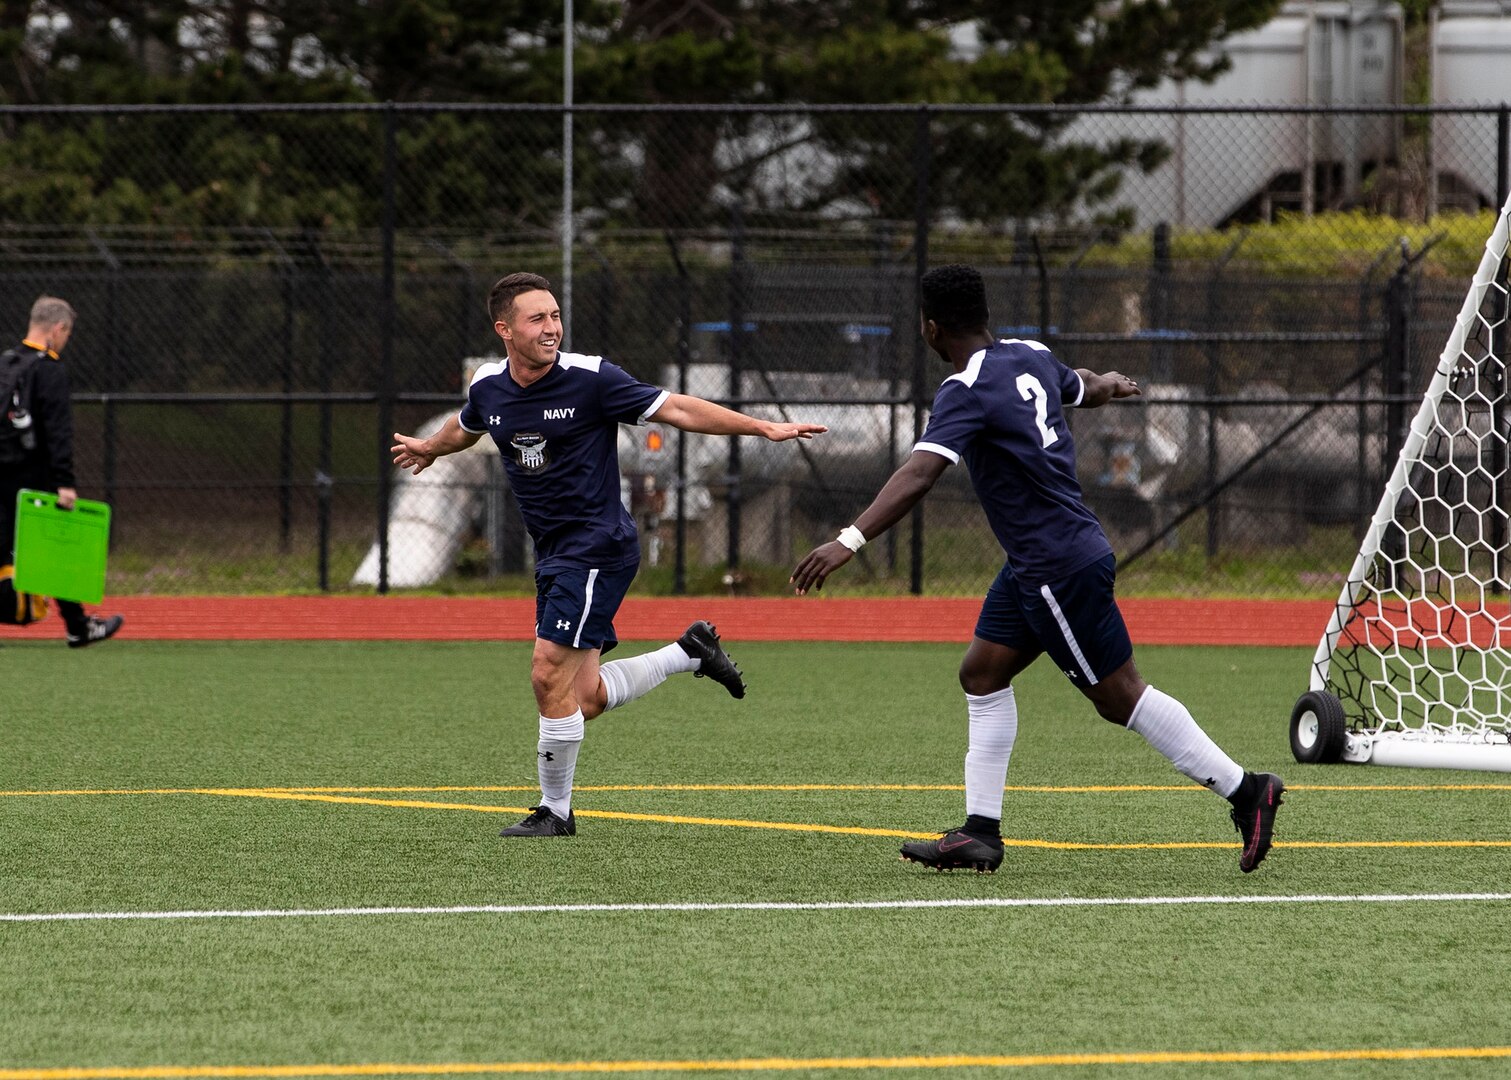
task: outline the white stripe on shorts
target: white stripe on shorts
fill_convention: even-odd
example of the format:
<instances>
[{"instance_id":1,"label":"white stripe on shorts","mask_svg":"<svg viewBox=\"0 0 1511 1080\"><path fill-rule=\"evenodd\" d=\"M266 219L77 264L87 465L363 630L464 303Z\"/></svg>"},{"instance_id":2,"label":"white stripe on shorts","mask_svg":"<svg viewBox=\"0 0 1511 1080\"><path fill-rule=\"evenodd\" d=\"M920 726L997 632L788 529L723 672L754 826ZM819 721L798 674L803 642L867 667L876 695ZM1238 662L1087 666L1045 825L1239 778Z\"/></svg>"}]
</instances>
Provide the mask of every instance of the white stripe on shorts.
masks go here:
<instances>
[{"instance_id":1,"label":"white stripe on shorts","mask_svg":"<svg viewBox=\"0 0 1511 1080\"><path fill-rule=\"evenodd\" d=\"M1040 591L1045 599L1075 659L1085 676L1088 686L1096 685L1098 680L1086 659L1060 607L1054 597L1048 585L1042 585Z\"/></svg>"},{"instance_id":2,"label":"white stripe on shorts","mask_svg":"<svg viewBox=\"0 0 1511 1080\"><path fill-rule=\"evenodd\" d=\"M579 619L577 630L573 642L573 648L580 647L580 641L583 630L590 613L593 599L594 586L599 570L595 568L589 571L586 583L584 606L582 614Z\"/></svg>"}]
</instances>

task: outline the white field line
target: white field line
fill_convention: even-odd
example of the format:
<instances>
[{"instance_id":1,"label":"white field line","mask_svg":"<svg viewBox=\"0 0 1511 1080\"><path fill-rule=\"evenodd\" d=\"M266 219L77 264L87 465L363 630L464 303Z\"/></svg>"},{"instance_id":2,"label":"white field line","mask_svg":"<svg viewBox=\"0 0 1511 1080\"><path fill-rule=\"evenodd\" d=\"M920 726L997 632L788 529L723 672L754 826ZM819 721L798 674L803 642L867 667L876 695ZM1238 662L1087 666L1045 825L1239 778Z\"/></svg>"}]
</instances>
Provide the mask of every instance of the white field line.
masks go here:
<instances>
[{"instance_id":1,"label":"white field line","mask_svg":"<svg viewBox=\"0 0 1511 1080\"><path fill-rule=\"evenodd\" d=\"M1422 894L1342 894L1110 897L974 898L857 901L682 903L588 903L580 904L357 907L310 909L252 909L31 913L0 913L0 923L205 919L312 918L377 916L516 915L597 913L661 913L745 911L823 911L986 908L1069 908L1288 904L1491 903L1511 901L1511 893L1426 893Z\"/></svg>"}]
</instances>

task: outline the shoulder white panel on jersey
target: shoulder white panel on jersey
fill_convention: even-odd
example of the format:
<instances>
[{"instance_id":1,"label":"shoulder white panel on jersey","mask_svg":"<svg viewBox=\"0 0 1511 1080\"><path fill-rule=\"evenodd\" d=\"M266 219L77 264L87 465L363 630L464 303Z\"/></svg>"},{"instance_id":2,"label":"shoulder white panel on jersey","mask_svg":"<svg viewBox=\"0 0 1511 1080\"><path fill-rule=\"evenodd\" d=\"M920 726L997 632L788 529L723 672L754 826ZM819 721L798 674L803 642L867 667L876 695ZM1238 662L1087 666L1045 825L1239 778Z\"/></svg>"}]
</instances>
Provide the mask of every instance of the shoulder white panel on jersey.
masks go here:
<instances>
[{"instance_id":1,"label":"shoulder white panel on jersey","mask_svg":"<svg viewBox=\"0 0 1511 1080\"><path fill-rule=\"evenodd\" d=\"M983 361L986 355L986 350L982 349L973 354L969 359L965 370L948 377L944 382L955 381L960 382L969 387L973 387L980 374Z\"/></svg>"},{"instance_id":2,"label":"shoulder white panel on jersey","mask_svg":"<svg viewBox=\"0 0 1511 1080\"><path fill-rule=\"evenodd\" d=\"M502 373L506 370L506 361L496 361L480 365L474 374L469 385L473 385L485 378Z\"/></svg>"},{"instance_id":3,"label":"shoulder white panel on jersey","mask_svg":"<svg viewBox=\"0 0 1511 1080\"><path fill-rule=\"evenodd\" d=\"M579 368L591 371L595 373L599 371L604 359L602 356L558 352L557 362L561 367L566 369Z\"/></svg>"},{"instance_id":4,"label":"shoulder white panel on jersey","mask_svg":"<svg viewBox=\"0 0 1511 1080\"><path fill-rule=\"evenodd\" d=\"M1050 348L1042 342L1031 339L1001 339L1001 344L1018 344L1025 345L1041 352L1048 353L1053 352Z\"/></svg>"}]
</instances>

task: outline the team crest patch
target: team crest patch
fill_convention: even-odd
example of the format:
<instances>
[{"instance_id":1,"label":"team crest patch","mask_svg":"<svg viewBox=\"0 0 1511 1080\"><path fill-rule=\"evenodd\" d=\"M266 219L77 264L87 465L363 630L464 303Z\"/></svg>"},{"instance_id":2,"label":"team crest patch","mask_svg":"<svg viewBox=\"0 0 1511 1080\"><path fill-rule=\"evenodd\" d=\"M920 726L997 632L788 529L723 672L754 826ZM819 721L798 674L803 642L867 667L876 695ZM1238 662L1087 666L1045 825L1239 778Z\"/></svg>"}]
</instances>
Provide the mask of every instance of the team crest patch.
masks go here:
<instances>
[{"instance_id":1,"label":"team crest patch","mask_svg":"<svg viewBox=\"0 0 1511 1080\"><path fill-rule=\"evenodd\" d=\"M549 460L546 450L547 441L541 433L526 432L516 434L509 445L515 452L515 459L522 468L533 471L538 471L547 467Z\"/></svg>"}]
</instances>

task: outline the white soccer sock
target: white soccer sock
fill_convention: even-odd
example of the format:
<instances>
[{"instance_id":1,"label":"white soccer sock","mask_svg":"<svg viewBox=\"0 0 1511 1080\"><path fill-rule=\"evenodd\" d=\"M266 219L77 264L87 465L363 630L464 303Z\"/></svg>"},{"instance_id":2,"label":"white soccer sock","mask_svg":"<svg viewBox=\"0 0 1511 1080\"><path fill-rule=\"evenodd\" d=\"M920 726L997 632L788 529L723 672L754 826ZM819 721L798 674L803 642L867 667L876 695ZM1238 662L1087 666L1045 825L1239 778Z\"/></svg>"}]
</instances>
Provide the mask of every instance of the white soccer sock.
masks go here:
<instances>
[{"instance_id":1,"label":"white soccer sock","mask_svg":"<svg viewBox=\"0 0 1511 1080\"><path fill-rule=\"evenodd\" d=\"M1224 753L1199 726L1183 704L1150 685L1134 708L1126 727L1143 737L1184 775L1227 798L1236 791L1243 778L1244 770Z\"/></svg>"},{"instance_id":2,"label":"white soccer sock","mask_svg":"<svg viewBox=\"0 0 1511 1080\"><path fill-rule=\"evenodd\" d=\"M1003 690L983 696L966 695L969 718L969 741L964 768L967 814L1001 820L1005 781L1018 724L1014 690L1010 686Z\"/></svg>"},{"instance_id":3,"label":"white soccer sock","mask_svg":"<svg viewBox=\"0 0 1511 1080\"><path fill-rule=\"evenodd\" d=\"M696 671L702 661L691 657L675 642L654 651L602 664L599 673L605 689L607 701L605 711L616 708L649 693L673 674Z\"/></svg>"},{"instance_id":4,"label":"white soccer sock","mask_svg":"<svg viewBox=\"0 0 1511 1080\"><path fill-rule=\"evenodd\" d=\"M539 715L538 772L542 795L540 804L562 819L570 814L573 779L578 754L585 728L584 717L580 709L568 716L554 719Z\"/></svg>"}]
</instances>

